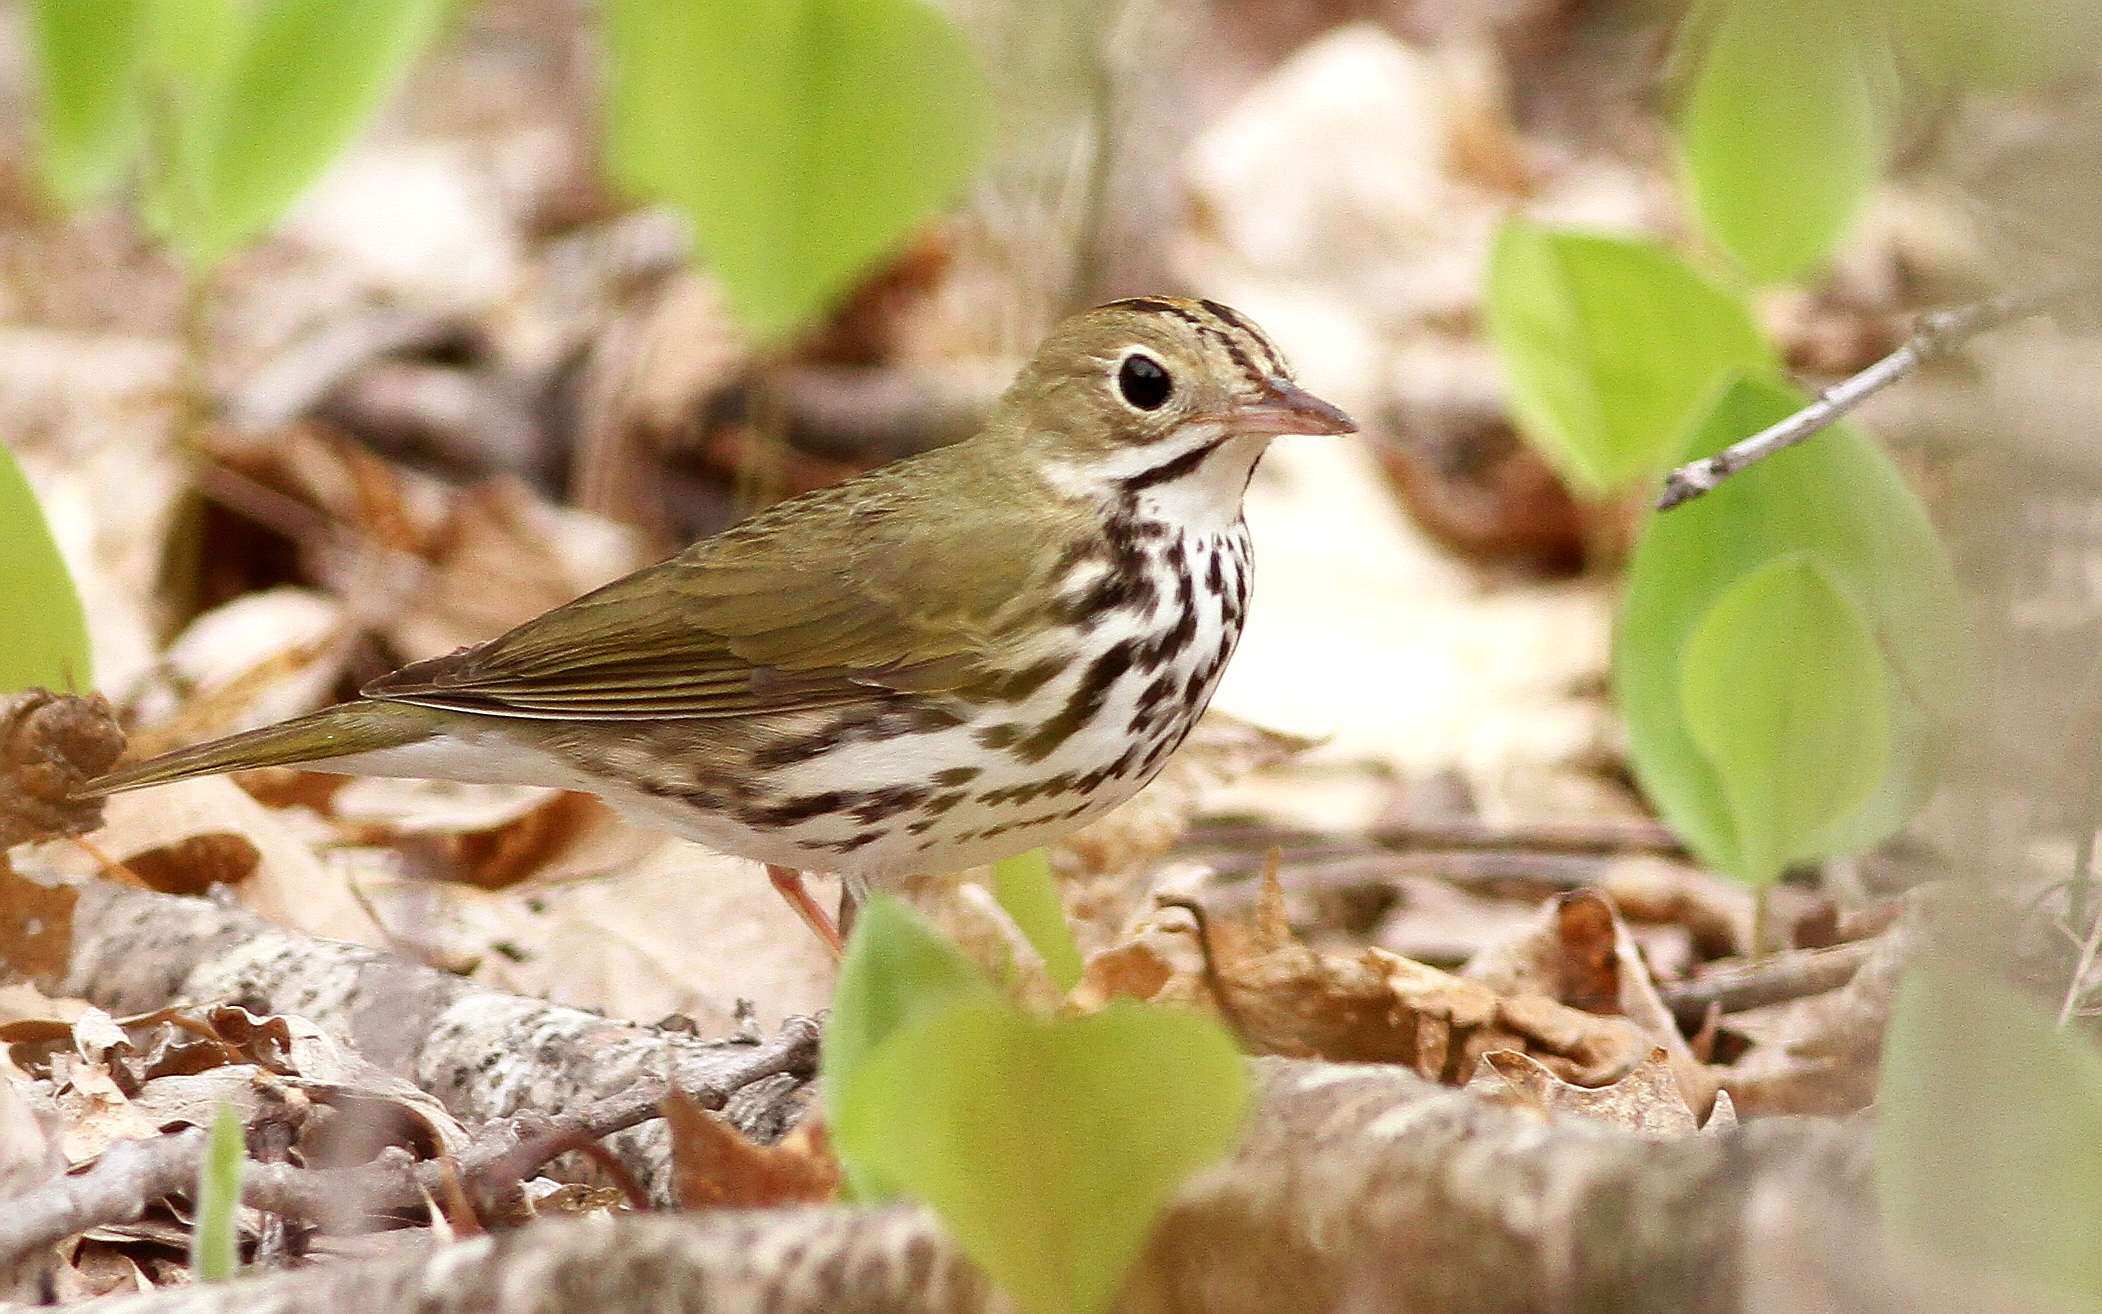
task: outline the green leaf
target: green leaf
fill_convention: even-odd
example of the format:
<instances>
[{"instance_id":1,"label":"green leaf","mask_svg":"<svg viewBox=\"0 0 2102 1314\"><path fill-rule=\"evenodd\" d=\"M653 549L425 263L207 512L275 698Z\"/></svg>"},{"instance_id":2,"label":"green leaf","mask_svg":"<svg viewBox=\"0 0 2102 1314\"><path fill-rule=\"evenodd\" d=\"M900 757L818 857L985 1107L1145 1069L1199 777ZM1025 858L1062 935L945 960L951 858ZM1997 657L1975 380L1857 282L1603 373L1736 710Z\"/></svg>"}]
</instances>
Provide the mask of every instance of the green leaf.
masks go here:
<instances>
[{"instance_id":1,"label":"green leaf","mask_svg":"<svg viewBox=\"0 0 2102 1314\"><path fill-rule=\"evenodd\" d=\"M222 1100L217 1104L200 1170L190 1251L190 1263L194 1280L202 1282L232 1278L239 1268L237 1212L240 1203L245 1154L241 1116L230 1102Z\"/></svg>"},{"instance_id":2,"label":"green leaf","mask_svg":"<svg viewBox=\"0 0 2102 1314\"><path fill-rule=\"evenodd\" d=\"M964 33L953 18L926 0L611 0L602 8L611 67L607 149L614 176L643 197L670 203L685 213L734 313L759 338L776 338L812 321L972 178L988 144L991 123L985 74Z\"/></svg>"},{"instance_id":3,"label":"green leaf","mask_svg":"<svg viewBox=\"0 0 2102 1314\"><path fill-rule=\"evenodd\" d=\"M1080 981L1085 967L1065 914L1047 854L1040 848L994 863L993 880L995 898L1041 956L1054 982L1064 991L1071 991Z\"/></svg>"},{"instance_id":4,"label":"green leaf","mask_svg":"<svg viewBox=\"0 0 2102 1314\"><path fill-rule=\"evenodd\" d=\"M1822 853L1852 852L1890 834L1917 810L1931 788L1942 750L1967 710L1976 676L1974 639L1948 556L1927 517L1880 446L1854 426L1843 423L1729 478L1712 493L1648 521L1630 563L1615 641L1614 696L1627 724L1635 771L1645 793L1705 863L1732 870L1737 850L1730 803L1722 782L1685 727L1681 661L1689 636L1721 595L1741 578L1778 557L1806 552L1862 613L1885 665L1890 759L1878 791L1809 846ZM1704 457L1793 413L1806 399L1772 383L1742 379L1728 388L1702 423L1685 457Z\"/></svg>"},{"instance_id":5,"label":"green leaf","mask_svg":"<svg viewBox=\"0 0 2102 1314\"><path fill-rule=\"evenodd\" d=\"M10 451L0 444L0 626L6 637L0 644L0 695L36 686L82 693L94 687L92 660L84 613L70 576L35 497Z\"/></svg>"},{"instance_id":6,"label":"green leaf","mask_svg":"<svg viewBox=\"0 0 2102 1314\"><path fill-rule=\"evenodd\" d=\"M1749 884L1771 884L1790 861L1819 856L1814 846L1831 824L1863 804L1882 779L1889 748L1888 706L1881 659L1858 611L1809 555L1799 552L1775 558L1732 584L1689 635L1682 658L1681 690L1687 731L1718 776L1729 807L1735 841L1733 873Z\"/></svg>"},{"instance_id":7,"label":"green leaf","mask_svg":"<svg viewBox=\"0 0 2102 1314\"><path fill-rule=\"evenodd\" d=\"M1875 1119L1875 1179L1883 1215L1894 1231L1936 1259L2049 1289L2058 1297L2035 1308L2067 1308L2064 1299L2085 1297L2085 1310L2102 1306L2102 1054L2048 1020L2034 1004L1983 972L1937 963L1913 969L1900 989L1884 1044Z\"/></svg>"},{"instance_id":8,"label":"green leaf","mask_svg":"<svg viewBox=\"0 0 2102 1314\"><path fill-rule=\"evenodd\" d=\"M1113 1301L1173 1190L1193 1173L1228 1153L1238 1138L1250 1095L1242 1059L1219 1027L1193 1014L1121 1002L1093 1016L1046 1021L1006 1005L961 1003L924 1017L893 1036L873 1055L850 1103L833 1111L835 1137L875 1149L888 1173L936 1210L953 1239L1029 1314L1098 1314Z\"/></svg>"},{"instance_id":9,"label":"green leaf","mask_svg":"<svg viewBox=\"0 0 2102 1314\"><path fill-rule=\"evenodd\" d=\"M1887 152L1884 126L1893 85L1886 34L1848 0L1708 0L1688 16L1686 34L1698 66L1677 127L1695 211L1709 234L1759 283L1772 283L1799 277L1823 264L1845 235L1882 170Z\"/></svg>"},{"instance_id":10,"label":"green leaf","mask_svg":"<svg viewBox=\"0 0 2102 1314\"><path fill-rule=\"evenodd\" d=\"M77 207L96 200L118 181L137 150L139 127L139 80L148 0L33 0L29 13L31 42L37 73L38 161L45 186L61 203Z\"/></svg>"},{"instance_id":11,"label":"green leaf","mask_svg":"<svg viewBox=\"0 0 2102 1314\"><path fill-rule=\"evenodd\" d=\"M856 1198L875 1199L897 1194L898 1185L883 1174L875 1154L838 1131L838 1109L849 1102L871 1054L893 1033L925 1013L962 1000L981 1002L1000 998L990 981L956 946L905 905L887 896L874 894L860 910L841 966L823 1039L821 1092L833 1125L835 1145Z\"/></svg>"},{"instance_id":12,"label":"green leaf","mask_svg":"<svg viewBox=\"0 0 2102 1314\"><path fill-rule=\"evenodd\" d=\"M1770 373L1779 367L1741 300L1709 283L1673 253L1659 244L1566 231L1512 219L1498 235L1488 274L1486 305L1488 334L1501 360L1515 416L1526 435L1563 477L1588 493L1601 496L1663 473L1683 447L1692 424L1724 379L1738 373Z\"/></svg>"},{"instance_id":13,"label":"green leaf","mask_svg":"<svg viewBox=\"0 0 2102 1314\"><path fill-rule=\"evenodd\" d=\"M200 177L206 205L191 243L192 257L200 266L218 262L275 221L357 134L384 103L438 29L451 0L262 0L254 6L237 58L230 65Z\"/></svg>"}]
</instances>

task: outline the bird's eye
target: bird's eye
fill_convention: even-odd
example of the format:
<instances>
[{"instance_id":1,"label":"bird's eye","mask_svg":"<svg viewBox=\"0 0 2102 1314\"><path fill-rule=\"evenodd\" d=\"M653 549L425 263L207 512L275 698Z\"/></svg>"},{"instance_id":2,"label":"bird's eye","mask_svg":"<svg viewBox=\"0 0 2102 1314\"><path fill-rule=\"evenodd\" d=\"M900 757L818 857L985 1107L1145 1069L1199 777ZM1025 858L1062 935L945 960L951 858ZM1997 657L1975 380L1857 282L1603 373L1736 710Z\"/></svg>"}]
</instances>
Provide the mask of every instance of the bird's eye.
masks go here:
<instances>
[{"instance_id":1,"label":"bird's eye","mask_svg":"<svg viewBox=\"0 0 2102 1314\"><path fill-rule=\"evenodd\" d=\"M1158 361L1142 353L1134 353L1125 358L1118 372L1117 385L1122 398L1136 409L1153 411L1165 404L1173 391L1173 383L1167 371Z\"/></svg>"}]
</instances>

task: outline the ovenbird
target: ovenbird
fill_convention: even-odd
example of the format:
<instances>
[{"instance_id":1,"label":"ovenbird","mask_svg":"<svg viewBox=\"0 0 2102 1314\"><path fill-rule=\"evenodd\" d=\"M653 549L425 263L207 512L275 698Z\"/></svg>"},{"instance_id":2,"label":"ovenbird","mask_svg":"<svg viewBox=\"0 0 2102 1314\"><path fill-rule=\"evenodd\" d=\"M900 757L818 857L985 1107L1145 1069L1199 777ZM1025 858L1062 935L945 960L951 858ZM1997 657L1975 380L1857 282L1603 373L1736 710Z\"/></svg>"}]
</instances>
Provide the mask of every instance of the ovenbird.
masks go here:
<instances>
[{"instance_id":1,"label":"ovenbird","mask_svg":"<svg viewBox=\"0 0 2102 1314\"><path fill-rule=\"evenodd\" d=\"M1352 432L1346 414L1297 387L1275 346L1243 316L1216 302L1137 297L1074 315L1051 332L975 436L791 500L480 645L409 665L364 687L360 700L119 768L88 786L98 794L257 766L295 764L324 772L542 785L595 793L631 818L766 865L786 897L837 948L836 936L800 885L801 871L840 873L849 911L868 884L989 863L1062 836L1129 797L1158 772L1207 704L1239 637L1249 590L1250 550L1241 501L1259 457L1276 434Z\"/></svg>"}]
</instances>

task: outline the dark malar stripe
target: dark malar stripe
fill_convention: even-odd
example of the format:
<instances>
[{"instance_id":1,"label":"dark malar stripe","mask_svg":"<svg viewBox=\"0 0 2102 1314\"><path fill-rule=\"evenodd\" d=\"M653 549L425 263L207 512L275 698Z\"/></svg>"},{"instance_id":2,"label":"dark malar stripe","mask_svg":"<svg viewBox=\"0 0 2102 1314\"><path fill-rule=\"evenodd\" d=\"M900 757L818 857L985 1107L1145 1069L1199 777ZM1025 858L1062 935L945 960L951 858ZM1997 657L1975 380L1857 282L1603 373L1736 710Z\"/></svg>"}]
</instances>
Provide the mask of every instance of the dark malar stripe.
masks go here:
<instances>
[{"instance_id":1,"label":"dark malar stripe","mask_svg":"<svg viewBox=\"0 0 2102 1314\"><path fill-rule=\"evenodd\" d=\"M1124 479L1120 485L1126 495L1134 495L1141 491L1180 479L1194 472L1212 452L1230 439L1223 437L1208 444L1195 448L1161 464Z\"/></svg>"}]
</instances>

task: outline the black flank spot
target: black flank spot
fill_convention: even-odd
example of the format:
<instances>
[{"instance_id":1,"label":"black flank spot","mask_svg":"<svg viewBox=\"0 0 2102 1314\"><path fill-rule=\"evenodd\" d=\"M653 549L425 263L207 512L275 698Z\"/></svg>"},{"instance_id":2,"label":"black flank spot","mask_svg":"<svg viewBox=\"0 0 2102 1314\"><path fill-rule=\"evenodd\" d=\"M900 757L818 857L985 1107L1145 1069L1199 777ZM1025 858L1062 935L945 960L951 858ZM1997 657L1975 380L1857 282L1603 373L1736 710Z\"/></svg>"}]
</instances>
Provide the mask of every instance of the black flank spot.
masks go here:
<instances>
[{"instance_id":1,"label":"black flank spot","mask_svg":"<svg viewBox=\"0 0 2102 1314\"><path fill-rule=\"evenodd\" d=\"M1071 820L1085 813L1092 804L1089 802L1084 802L1059 815L1059 820Z\"/></svg>"},{"instance_id":2,"label":"black flank spot","mask_svg":"<svg viewBox=\"0 0 2102 1314\"><path fill-rule=\"evenodd\" d=\"M1222 438L1186 452L1161 464L1124 479L1120 486L1126 496L1134 495L1145 489L1177 480L1194 472L1209 455L1228 440Z\"/></svg>"},{"instance_id":3,"label":"black flank spot","mask_svg":"<svg viewBox=\"0 0 2102 1314\"><path fill-rule=\"evenodd\" d=\"M1208 591L1215 595L1224 595L1225 589L1221 556L1215 552L1209 555L1206 583Z\"/></svg>"},{"instance_id":4,"label":"black flank spot","mask_svg":"<svg viewBox=\"0 0 2102 1314\"><path fill-rule=\"evenodd\" d=\"M939 817L962 802L967 796L966 791L958 791L938 796L928 801L922 810L931 817Z\"/></svg>"},{"instance_id":5,"label":"black flank spot","mask_svg":"<svg viewBox=\"0 0 2102 1314\"><path fill-rule=\"evenodd\" d=\"M942 770L933 777L936 784L945 787L953 787L967 783L981 773L981 769L974 767L958 767Z\"/></svg>"},{"instance_id":6,"label":"black flank spot","mask_svg":"<svg viewBox=\"0 0 2102 1314\"><path fill-rule=\"evenodd\" d=\"M1129 567L1115 566L1086 592L1077 597L1062 600L1058 608L1058 620L1068 624L1084 623L1110 611L1125 609L1144 611L1152 608L1157 598L1157 588L1139 561Z\"/></svg>"},{"instance_id":7,"label":"black flank spot","mask_svg":"<svg viewBox=\"0 0 2102 1314\"><path fill-rule=\"evenodd\" d=\"M926 801L931 791L923 786L905 786L901 785L870 791L850 811L864 826L885 820Z\"/></svg>"},{"instance_id":8,"label":"black flank spot","mask_svg":"<svg viewBox=\"0 0 2102 1314\"><path fill-rule=\"evenodd\" d=\"M826 849L839 854L851 853L884 837L889 832L882 830L871 830L862 832L848 839L809 847Z\"/></svg>"},{"instance_id":9,"label":"black flank spot","mask_svg":"<svg viewBox=\"0 0 2102 1314\"><path fill-rule=\"evenodd\" d=\"M864 796L859 791L831 791L824 793L794 798L779 804L768 806L746 806L736 810L735 815L743 823L764 828L775 829L791 826L818 816L841 811L861 801Z\"/></svg>"},{"instance_id":10,"label":"black flank spot","mask_svg":"<svg viewBox=\"0 0 2102 1314\"><path fill-rule=\"evenodd\" d=\"M1075 784L1072 773L1066 772L1036 781L985 792L979 796L978 801L983 804L994 805L1011 802L1018 804L1029 802L1040 796L1055 796L1071 789Z\"/></svg>"},{"instance_id":11,"label":"black flank spot","mask_svg":"<svg viewBox=\"0 0 2102 1314\"><path fill-rule=\"evenodd\" d=\"M1146 664L1149 670L1172 658L1188 647L1195 637L1197 628L1197 618L1193 607L1184 607L1174 626L1157 640L1146 655Z\"/></svg>"},{"instance_id":12,"label":"black flank spot","mask_svg":"<svg viewBox=\"0 0 2102 1314\"><path fill-rule=\"evenodd\" d=\"M1058 656L1045 659L1022 669L1000 677L990 693L990 698L1011 703L1022 702L1063 671L1070 662L1070 656Z\"/></svg>"},{"instance_id":13,"label":"black flank spot","mask_svg":"<svg viewBox=\"0 0 2102 1314\"><path fill-rule=\"evenodd\" d=\"M1137 640L1126 639L1100 654L1088 667L1064 708L1015 746L1014 752L1025 761L1033 763L1042 760L1068 739L1082 726L1099 714L1113 685L1131 666L1138 650Z\"/></svg>"},{"instance_id":14,"label":"black flank spot","mask_svg":"<svg viewBox=\"0 0 2102 1314\"><path fill-rule=\"evenodd\" d=\"M851 709L812 733L772 744L752 754L752 763L757 769L768 770L793 765L835 748L856 743L881 742L905 736L937 732L962 724L963 718L952 711L935 703L912 701L900 698L876 705Z\"/></svg>"},{"instance_id":15,"label":"black flank spot","mask_svg":"<svg viewBox=\"0 0 2102 1314\"><path fill-rule=\"evenodd\" d=\"M1156 678L1140 695L1136 701L1134 713L1128 731L1136 736L1150 727L1162 703L1171 696L1177 682L1174 672L1170 671Z\"/></svg>"},{"instance_id":16,"label":"black flank spot","mask_svg":"<svg viewBox=\"0 0 2102 1314\"><path fill-rule=\"evenodd\" d=\"M1005 748L1017 742L1021 737L1025 727L1014 723L1004 723L999 725L989 726L974 732L973 737L981 747L993 750Z\"/></svg>"}]
</instances>

